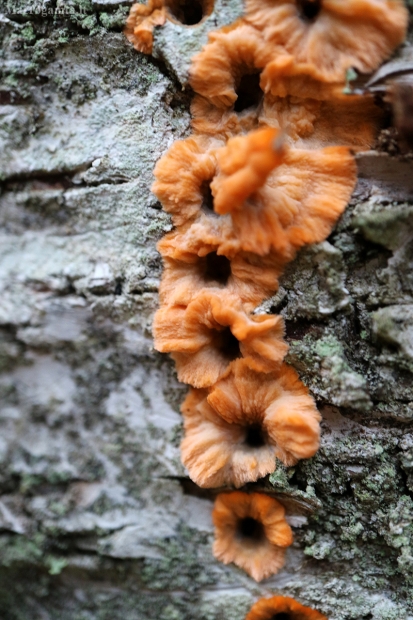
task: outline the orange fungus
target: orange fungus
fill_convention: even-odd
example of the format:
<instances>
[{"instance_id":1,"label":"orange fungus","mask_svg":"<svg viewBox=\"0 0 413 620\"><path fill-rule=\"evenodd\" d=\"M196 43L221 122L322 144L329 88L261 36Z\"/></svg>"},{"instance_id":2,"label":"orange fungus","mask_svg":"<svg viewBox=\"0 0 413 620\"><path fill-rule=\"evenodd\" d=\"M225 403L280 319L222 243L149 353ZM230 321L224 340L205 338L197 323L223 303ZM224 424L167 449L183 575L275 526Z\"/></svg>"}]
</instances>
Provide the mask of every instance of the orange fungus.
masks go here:
<instances>
[{"instance_id":1,"label":"orange fungus","mask_svg":"<svg viewBox=\"0 0 413 620\"><path fill-rule=\"evenodd\" d=\"M213 546L213 553L216 558L227 564L232 562L244 570L254 579L258 581L277 573L285 563L285 548L291 545L293 541L292 531L285 519L285 511L282 505L275 499L263 494L257 493L249 493L237 492L219 494L215 502L214 509L212 515L215 528L215 538Z\"/></svg>"},{"instance_id":2,"label":"orange fungus","mask_svg":"<svg viewBox=\"0 0 413 620\"><path fill-rule=\"evenodd\" d=\"M205 390L191 390L182 406L185 434L181 447L182 461L187 468L193 481L201 487L217 487L227 485L239 487L275 471L276 456L286 465L294 465L299 459L312 457L319 447L319 425L320 417L313 400L293 369L284 363L277 371L265 374L251 370L243 360L234 363L231 373L212 388L209 393Z\"/></svg>"},{"instance_id":3,"label":"orange fungus","mask_svg":"<svg viewBox=\"0 0 413 620\"><path fill-rule=\"evenodd\" d=\"M148 54L152 53L153 39L153 27L165 24L166 16L165 5L164 0L148 0L147 5L138 3L132 5L126 24L125 35L138 51Z\"/></svg>"},{"instance_id":4,"label":"orange fungus","mask_svg":"<svg viewBox=\"0 0 413 620\"><path fill-rule=\"evenodd\" d=\"M317 611L308 607L304 606L292 598L281 596L273 596L275 597L261 599L255 603L245 618L245 620L273 620L277 618L287 620L327 620L326 617Z\"/></svg>"},{"instance_id":5,"label":"orange fungus","mask_svg":"<svg viewBox=\"0 0 413 620\"><path fill-rule=\"evenodd\" d=\"M405 38L408 19L407 10L402 0L246 0L246 21L261 31L267 44L273 46L279 52L283 50L292 55L297 63L307 63L316 68L317 72L322 79L332 81L344 81L346 70L352 67L362 72L371 72L397 48Z\"/></svg>"},{"instance_id":6,"label":"orange fungus","mask_svg":"<svg viewBox=\"0 0 413 620\"><path fill-rule=\"evenodd\" d=\"M177 365L178 379L195 387L209 387L229 371L234 360L241 358L246 360L251 367L261 372L268 372L276 368L286 354L288 346L283 340L284 324L281 316L261 315L248 315L237 297L229 292L211 289L201 291L187 307L177 306L164 306L159 309L155 316L153 329L156 349L163 352L170 352Z\"/></svg>"},{"instance_id":7,"label":"orange fungus","mask_svg":"<svg viewBox=\"0 0 413 620\"><path fill-rule=\"evenodd\" d=\"M247 310L252 310L261 302L278 288L278 278L283 268L283 263L274 256L270 255L263 258L257 257L254 253L241 252L224 254L219 251L219 243L202 243L202 239L198 239L198 244L193 250L184 242L189 240L179 231L175 231L165 236L158 244L158 249L163 257L164 267L160 288L160 300L161 304L187 306L198 293L205 289L216 288L227 291L237 296Z\"/></svg>"},{"instance_id":8,"label":"orange fungus","mask_svg":"<svg viewBox=\"0 0 413 620\"><path fill-rule=\"evenodd\" d=\"M239 239L242 250L264 255L272 250L286 259L291 259L299 248L306 244L322 241L327 237L337 219L346 207L356 182L356 166L353 157L347 147L329 147L318 150L306 150L277 147L278 138L274 138L278 152L269 154L265 149L254 152L253 138L261 137L261 131L250 135L230 139L227 145L216 152L219 170L211 185L214 196L214 207L218 212L231 214L235 236ZM268 142L268 149L272 148L272 144ZM271 173L271 165L276 167ZM265 130L267 137L270 130Z\"/></svg>"}]
</instances>

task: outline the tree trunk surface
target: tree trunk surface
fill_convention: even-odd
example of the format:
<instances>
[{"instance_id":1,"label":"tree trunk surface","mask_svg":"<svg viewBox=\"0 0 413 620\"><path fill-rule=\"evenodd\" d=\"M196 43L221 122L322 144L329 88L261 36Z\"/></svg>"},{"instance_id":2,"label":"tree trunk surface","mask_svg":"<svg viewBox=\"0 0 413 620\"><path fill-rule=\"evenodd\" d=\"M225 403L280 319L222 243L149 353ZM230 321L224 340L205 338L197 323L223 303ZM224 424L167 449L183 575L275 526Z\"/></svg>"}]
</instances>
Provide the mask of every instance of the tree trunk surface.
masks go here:
<instances>
[{"instance_id":1,"label":"tree trunk surface","mask_svg":"<svg viewBox=\"0 0 413 620\"><path fill-rule=\"evenodd\" d=\"M3 0L0 104L0 372L0 616L1 620L240 620L258 597L276 593L292 596L324 613L331 620L401 620L413 617L413 161L380 150L358 155L359 181L348 209L327 241L303 250L282 276L280 290L263 308L286 318L289 360L309 387L323 415L321 447L315 457L289 469L282 466L255 487L270 489L285 504L296 539L279 574L258 585L235 566L225 566L213 559L211 511L214 495L191 484L180 462L181 419L179 409L187 388L177 382L172 361L152 349L151 325L162 267L155 245L172 223L150 191L154 164L173 142L190 134L188 71L191 57L206 43L208 32L233 22L242 12L242 0L216 0L213 13L199 26L190 27L170 22L156 30L153 56L137 53L121 32L131 4L117 0L53 0L43 3Z\"/></svg>"}]
</instances>

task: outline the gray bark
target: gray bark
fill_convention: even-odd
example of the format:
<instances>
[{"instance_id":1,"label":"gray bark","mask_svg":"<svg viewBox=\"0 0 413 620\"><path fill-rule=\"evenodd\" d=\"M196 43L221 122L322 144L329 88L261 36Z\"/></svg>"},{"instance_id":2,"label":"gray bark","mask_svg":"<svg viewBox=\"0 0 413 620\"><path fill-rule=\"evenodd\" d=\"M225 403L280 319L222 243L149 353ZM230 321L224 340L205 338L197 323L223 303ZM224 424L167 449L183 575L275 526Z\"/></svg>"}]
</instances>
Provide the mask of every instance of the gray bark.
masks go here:
<instances>
[{"instance_id":1,"label":"gray bark","mask_svg":"<svg viewBox=\"0 0 413 620\"><path fill-rule=\"evenodd\" d=\"M359 183L347 211L327 241L302 251L283 276L280 291L263 306L286 317L289 358L316 398L323 415L322 447L314 458L286 470L280 463L273 475L257 484L285 502L296 537L283 571L259 586L236 567L219 564L211 555L213 493L201 493L188 481L179 459L181 428L179 406L187 389L177 383L172 363L153 350L150 329L162 267L155 243L172 225L150 191L154 164L174 141L189 134L189 91L185 89L190 58L205 42L208 31L233 21L242 12L241 0L216 0L214 13L199 27L188 28L169 22L155 33L154 59L135 52L120 32L130 5L114 0L71 0L46 4L46 15L23 12L34 3L3 1L0 104L1 170L0 221L0 492L0 617L5 620L193 620L241 620L255 599L273 593L291 595L325 613L332 620L398 620L413 617L413 238L413 163L381 152L359 156ZM62 5L69 14L57 14Z\"/></svg>"}]
</instances>

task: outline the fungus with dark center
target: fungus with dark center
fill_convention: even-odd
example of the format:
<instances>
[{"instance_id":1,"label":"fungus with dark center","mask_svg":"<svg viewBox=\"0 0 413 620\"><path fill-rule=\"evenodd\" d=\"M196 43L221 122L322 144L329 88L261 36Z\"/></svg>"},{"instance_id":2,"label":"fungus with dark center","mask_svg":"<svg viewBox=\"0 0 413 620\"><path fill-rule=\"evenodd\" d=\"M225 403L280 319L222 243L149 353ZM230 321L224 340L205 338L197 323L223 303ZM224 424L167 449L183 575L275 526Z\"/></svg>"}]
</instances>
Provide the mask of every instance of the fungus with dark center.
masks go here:
<instances>
[{"instance_id":1,"label":"fungus with dark center","mask_svg":"<svg viewBox=\"0 0 413 620\"><path fill-rule=\"evenodd\" d=\"M326 617L314 609L304 606L294 599L289 597L279 596L261 599L255 603L245 618L245 620L327 620Z\"/></svg>"},{"instance_id":2,"label":"fungus with dark center","mask_svg":"<svg viewBox=\"0 0 413 620\"><path fill-rule=\"evenodd\" d=\"M176 230L163 237L158 244L158 250L162 255L164 263L164 270L160 287L160 300L162 304L187 306L191 301L203 288L216 288L225 289L239 298L246 310L253 310L256 306L275 292L278 287L278 279L284 268L284 263L271 254L261 258L252 253L241 252L222 254L219 249L219 244L208 243L199 238L195 248L191 248L191 241L189 237L192 227L186 231Z\"/></svg>"},{"instance_id":3,"label":"fungus with dark center","mask_svg":"<svg viewBox=\"0 0 413 620\"><path fill-rule=\"evenodd\" d=\"M126 26L124 32L129 41L134 45L135 49L146 54L151 54L153 46L153 33L154 27L164 25L167 18L175 22L188 26L193 26L199 23L212 12L214 4L214 0L148 0L146 4L139 3L133 4L126 22Z\"/></svg>"},{"instance_id":4,"label":"fungus with dark center","mask_svg":"<svg viewBox=\"0 0 413 620\"><path fill-rule=\"evenodd\" d=\"M175 142L167 152L157 163L154 170L155 181L151 189L161 202L164 209L171 214L175 225L181 225L198 215L201 208L210 213L212 208L210 189L210 182L216 172L216 161L214 153L217 147L222 146L222 142L205 137L198 136Z\"/></svg>"},{"instance_id":5,"label":"fungus with dark center","mask_svg":"<svg viewBox=\"0 0 413 620\"><path fill-rule=\"evenodd\" d=\"M200 191L202 199L201 206L205 213L211 214L215 213L214 210L214 201L211 188L211 184L212 178L206 180L201 184Z\"/></svg>"},{"instance_id":6,"label":"fungus with dark center","mask_svg":"<svg viewBox=\"0 0 413 620\"><path fill-rule=\"evenodd\" d=\"M262 373L251 370L245 360L239 360L233 363L230 373L209 390L191 390L182 406L185 434L181 447L182 462L187 469L192 480L201 487L213 488L228 485L238 487L258 479L274 471L276 457L290 467L300 459L312 457L319 447L320 415L312 398L294 370L290 366L283 364L274 372Z\"/></svg>"},{"instance_id":7,"label":"fungus with dark center","mask_svg":"<svg viewBox=\"0 0 413 620\"><path fill-rule=\"evenodd\" d=\"M218 31L209 34L209 41L202 51L193 58L190 73L190 83L195 92L206 98L210 103L219 108L228 109L235 105L240 111L258 104L260 90L253 90L253 84L257 84L259 71L271 60L271 55L263 43L261 34L255 29L239 20L235 23Z\"/></svg>"},{"instance_id":8,"label":"fungus with dark center","mask_svg":"<svg viewBox=\"0 0 413 620\"><path fill-rule=\"evenodd\" d=\"M300 17L305 20L312 21L318 16L322 8L322 0L297 0L297 6Z\"/></svg>"},{"instance_id":9,"label":"fungus with dark center","mask_svg":"<svg viewBox=\"0 0 413 620\"><path fill-rule=\"evenodd\" d=\"M285 260L292 260L297 249L304 245L322 241L327 237L340 214L344 211L356 183L356 165L348 147L330 147L318 150L305 150L284 148L280 154L273 151L273 143L263 134L258 131L251 134L230 139L226 146L216 152L219 172L211 184L214 197L214 208L219 214L231 214L234 232L242 250L264 255L272 250ZM261 151L256 145L256 140L262 135L264 139ZM268 174L270 166L278 159L279 165Z\"/></svg>"},{"instance_id":10,"label":"fungus with dark center","mask_svg":"<svg viewBox=\"0 0 413 620\"><path fill-rule=\"evenodd\" d=\"M226 564L233 562L248 573L253 578L258 581L277 573L284 564L285 560L285 548L291 545L293 540L291 529L285 519L285 511L282 505L274 499L266 495L258 493L250 493L236 492L219 494L216 499L212 516L215 529L215 538L213 548L213 553L216 558Z\"/></svg>"},{"instance_id":11,"label":"fungus with dark center","mask_svg":"<svg viewBox=\"0 0 413 620\"><path fill-rule=\"evenodd\" d=\"M283 50L294 57L295 62L311 65L321 80L344 82L346 73L350 67L366 74L378 67L405 38L408 21L408 13L403 0L246 0L246 21L261 31L267 45L274 47L273 57L280 54Z\"/></svg>"},{"instance_id":12,"label":"fungus with dark center","mask_svg":"<svg viewBox=\"0 0 413 620\"><path fill-rule=\"evenodd\" d=\"M281 316L261 315L248 315L237 297L225 290L206 289L201 291L186 307L178 306L163 306L156 312L153 328L155 347L158 351L171 353L176 363L179 380L195 387L209 387L229 371L235 359L244 358L251 367L263 372L268 372L278 367L289 347L283 340L284 324Z\"/></svg>"},{"instance_id":13,"label":"fungus with dark center","mask_svg":"<svg viewBox=\"0 0 413 620\"><path fill-rule=\"evenodd\" d=\"M126 22L126 26L124 32L126 37L138 51L148 54L152 53L153 41L153 30L155 26L159 26L164 24L166 19L165 0L148 0L148 4L143 4L137 3L132 6Z\"/></svg>"}]
</instances>

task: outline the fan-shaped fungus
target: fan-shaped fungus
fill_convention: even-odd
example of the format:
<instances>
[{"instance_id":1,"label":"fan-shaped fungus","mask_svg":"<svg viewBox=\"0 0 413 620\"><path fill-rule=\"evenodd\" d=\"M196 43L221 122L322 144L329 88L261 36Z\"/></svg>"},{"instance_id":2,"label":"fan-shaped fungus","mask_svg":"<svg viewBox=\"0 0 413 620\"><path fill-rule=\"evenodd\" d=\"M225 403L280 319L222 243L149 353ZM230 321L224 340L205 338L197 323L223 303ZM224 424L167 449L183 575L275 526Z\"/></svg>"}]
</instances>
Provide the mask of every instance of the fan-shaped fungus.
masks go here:
<instances>
[{"instance_id":1,"label":"fan-shaped fungus","mask_svg":"<svg viewBox=\"0 0 413 620\"><path fill-rule=\"evenodd\" d=\"M254 93L254 89L248 89L246 82L252 79L258 90L259 73L271 58L271 50L267 50L260 32L240 20L233 24L209 35L209 41L202 51L193 58L190 73L190 83L193 89L219 108L234 108L233 105L244 110L255 103L257 98L245 97L248 91ZM243 103L235 104L240 97Z\"/></svg>"},{"instance_id":2,"label":"fan-shaped fungus","mask_svg":"<svg viewBox=\"0 0 413 620\"><path fill-rule=\"evenodd\" d=\"M214 196L214 209L221 214L230 214L233 222L234 233L238 239L243 250L265 255L272 249L285 259L291 259L297 249L306 244L322 241L327 237L337 219L346 207L356 182L356 164L347 147L330 147L320 150L287 149L277 156L281 163L268 175L268 166L264 156L255 157L253 140L260 132L247 135L230 139L225 147L217 151L219 173L214 179L211 185ZM266 147L269 151L272 147L270 142Z\"/></svg>"},{"instance_id":3,"label":"fan-shaped fungus","mask_svg":"<svg viewBox=\"0 0 413 620\"><path fill-rule=\"evenodd\" d=\"M155 181L151 189L161 202L164 209L171 214L175 225L181 225L198 215L201 210L210 214L213 210L213 200L210 188L210 183L216 172L215 149L223 144L208 137L196 136L175 142L167 152L157 163L154 170Z\"/></svg>"},{"instance_id":4,"label":"fan-shaped fungus","mask_svg":"<svg viewBox=\"0 0 413 620\"><path fill-rule=\"evenodd\" d=\"M285 562L285 548L291 545L293 540L292 531L285 519L285 512L283 506L276 500L266 495L258 493L250 493L236 492L219 494L215 502L214 509L212 515L215 528L215 538L213 548L213 555L225 564L232 562L244 570L258 582L278 572Z\"/></svg>"},{"instance_id":5,"label":"fan-shaped fungus","mask_svg":"<svg viewBox=\"0 0 413 620\"><path fill-rule=\"evenodd\" d=\"M296 63L308 63L314 67L320 77L327 81L344 81L347 69L354 68L362 72L369 72L376 68L404 40L408 21L408 12L402 0L246 0L246 21L261 31L268 45L283 49L293 56Z\"/></svg>"},{"instance_id":6,"label":"fan-shaped fungus","mask_svg":"<svg viewBox=\"0 0 413 620\"><path fill-rule=\"evenodd\" d=\"M158 249L163 257L164 267L160 288L160 304L187 306L190 302L202 289L219 288L238 296L246 310L251 310L278 289L278 278L285 265L272 254L261 258L252 253L240 252L226 255L219 252L219 244L199 244L195 251L190 251L184 234L177 230L164 237L158 244Z\"/></svg>"},{"instance_id":7,"label":"fan-shaped fungus","mask_svg":"<svg viewBox=\"0 0 413 620\"><path fill-rule=\"evenodd\" d=\"M255 603L245 618L245 620L327 620L327 618L316 610L303 606L299 602L292 598L281 596L274 596L273 598L261 599Z\"/></svg>"},{"instance_id":8,"label":"fan-shaped fungus","mask_svg":"<svg viewBox=\"0 0 413 620\"><path fill-rule=\"evenodd\" d=\"M247 360L250 366L261 372L268 372L276 368L285 356L288 346L283 340L284 322L280 316L262 315L247 315L237 296L225 291L211 289L201 291L187 307L177 306L164 306L159 309L155 316L153 329L156 349L163 352L170 352L176 363L179 380L196 387L209 387L228 372L234 360L241 358Z\"/></svg>"},{"instance_id":9,"label":"fan-shaped fungus","mask_svg":"<svg viewBox=\"0 0 413 620\"><path fill-rule=\"evenodd\" d=\"M217 487L225 485L242 486L274 471L276 456L287 466L295 464L299 459L313 457L319 446L319 425L320 417L313 400L292 367L284 364L277 371L266 374L252 371L243 360L234 363L230 374L211 388L210 393L205 390L191 390L182 406L184 418L185 435L181 445L182 462L186 466L193 481L201 487Z\"/></svg>"},{"instance_id":10,"label":"fan-shaped fungus","mask_svg":"<svg viewBox=\"0 0 413 620\"><path fill-rule=\"evenodd\" d=\"M319 446L320 416L311 396L293 368L282 362L289 346L283 341L284 323L280 316L250 314L254 306L276 290L278 277L283 267L303 245L325 240L348 202L356 181L356 165L348 147L368 148L382 116L370 96L343 97L347 69L370 72L402 42L406 32L408 12L402 0L245 0L246 17L209 35L209 42L193 60L189 78L196 95L191 108L194 136L174 143L156 165L153 191L177 227L157 244L166 266L160 290L161 306L154 319L155 349L173 354L180 380L193 386L182 406L185 434L181 445L182 461L195 483L203 487L242 486L274 471L276 457L287 466L314 455ZM214 556L226 564L233 562L258 581L275 573L283 566L285 550L293 541L282 504L265 494L237 492L218 494L213 512L215 531ZM212 11L213 0L148 0L148 5L133 4L124 33L138 50L148 53L152 50L154 26L163 24L167 18L192 26ZM287 597L258 600L245 620L327 620L321 614Z\"/></svg>"},{"instance_id":11,"label":"fan-shaped fungus","mask_svg":"<svg viewBox=\"0 0 413 620\"><path fill-rule=\"evenodd\" d=\"M286 144L300 148L320 148L328 146L345 145L357 149L369 149L373 144L379 128L385 117L384 110L376 104L374 97L369 95L344 95L341 88L329 90L327 99L319 99L320 89L316 88L317 98L303 98L295 95L273 96L270 92L265 95L258 106L240 113L215 107L206 99L198 95L194 97L191 107L193 129L198 133L227 140L236 135L242 135L261 127L270 126L281 130ZM291 92L299 90L293 86ZM289 88L283 88L282 92L287 92ZM280 78L278 85L283 84Z\"/></svg>"}]
</instances>

